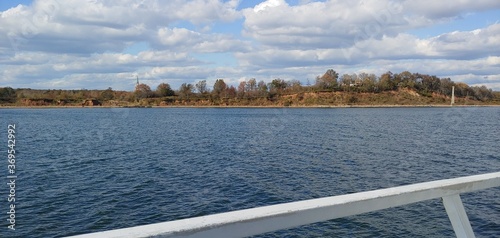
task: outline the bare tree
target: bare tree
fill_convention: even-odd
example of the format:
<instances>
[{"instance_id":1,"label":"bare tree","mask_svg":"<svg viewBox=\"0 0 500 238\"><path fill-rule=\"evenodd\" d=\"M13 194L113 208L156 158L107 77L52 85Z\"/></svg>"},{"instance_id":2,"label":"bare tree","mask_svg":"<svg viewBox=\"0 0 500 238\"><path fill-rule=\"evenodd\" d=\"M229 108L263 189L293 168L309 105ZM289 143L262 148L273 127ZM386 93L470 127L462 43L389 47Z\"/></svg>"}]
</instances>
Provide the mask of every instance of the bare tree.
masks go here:
<instances>
[{"instance_id":1,"label":"bare tree","mask_svg":"<svg viewBox=\"0 0 500 238\"><path fill-rule=\"evenodd\" d=\"M197 83L196 84L195 86L198 92L202 94L204 94L208 92L206 81L207 80L202 80Z\"/></svg>"}]
</instances>

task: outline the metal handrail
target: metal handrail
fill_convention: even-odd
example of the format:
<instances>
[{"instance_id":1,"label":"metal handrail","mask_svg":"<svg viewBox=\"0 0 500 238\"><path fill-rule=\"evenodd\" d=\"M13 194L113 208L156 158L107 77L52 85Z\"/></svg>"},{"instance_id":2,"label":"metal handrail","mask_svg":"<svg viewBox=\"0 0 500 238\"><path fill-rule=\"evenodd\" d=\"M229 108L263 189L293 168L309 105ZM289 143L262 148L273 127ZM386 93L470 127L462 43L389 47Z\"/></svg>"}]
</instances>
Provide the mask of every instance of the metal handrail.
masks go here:
<instances>
[{"instance_id":1,"label":"metal handrail","mask_svg":"<svg viewBox=\"0 0 500 238\"><path fill-rule=\"evenodd\" d=\"M500 172L486 174L434 181L350 194L279 204L210 215L160 223L74 236L73 238L116 237L199 237L245 237L298 226L323 221L390 208L437 198L442 198L445 208L457 237L474 237L473 231L460 198L459 194L500 186Z\"/></svg>"}]
</instances>

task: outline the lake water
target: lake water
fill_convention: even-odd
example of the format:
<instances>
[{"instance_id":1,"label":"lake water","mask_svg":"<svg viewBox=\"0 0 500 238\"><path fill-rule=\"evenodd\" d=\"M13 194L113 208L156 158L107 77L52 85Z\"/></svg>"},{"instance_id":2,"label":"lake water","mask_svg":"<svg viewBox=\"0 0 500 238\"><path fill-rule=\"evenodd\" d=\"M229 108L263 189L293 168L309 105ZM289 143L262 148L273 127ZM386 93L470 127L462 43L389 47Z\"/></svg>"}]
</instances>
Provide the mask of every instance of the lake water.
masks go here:
<instances>
[{"instance_id":1,"label":"lake water","mask_svg":"<svg viewBox=\"0 0 500 238\"><path fill-rule=\"evenodd\" d=\"M2 223L0 237L59 237L161 222L260 206L364 191L420 182L500 171L500 108L460 108L274 109L209 108L115 109L106 108L58 109L0 109L0 145L6 149L8 123L16 123L16 162L18 178L16 182L16 232L7 230L7 155L0 166L3 184L0 188ZM258 237L454 237L453 231L440 199L429 201L262 235ZM500 189L494 188L461 196L477 237L500 237Z\"/></svg>"}]
</instances>

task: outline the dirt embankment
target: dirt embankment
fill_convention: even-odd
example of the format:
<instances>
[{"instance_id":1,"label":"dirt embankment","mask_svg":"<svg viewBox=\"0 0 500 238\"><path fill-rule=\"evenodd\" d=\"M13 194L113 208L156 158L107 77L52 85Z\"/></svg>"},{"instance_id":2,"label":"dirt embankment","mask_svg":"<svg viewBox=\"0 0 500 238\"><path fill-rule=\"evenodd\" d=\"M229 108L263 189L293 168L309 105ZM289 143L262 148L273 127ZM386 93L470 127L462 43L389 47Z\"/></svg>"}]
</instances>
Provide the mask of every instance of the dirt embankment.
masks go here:
<instances>
[{"instance_id":1,"label":"dirt embankment","mask_svg":"<svg viewBox=\"0 0 500 238\"><path fill-rule=\"evenodd\" d=\"M448 106L451 102L451 98L437 93L422 95L412 90L406 89L399 89L401 90L376 93L342 92L305 92L290 94L278 94L249 97L221 98L205 96L201 97L182 98L175 96L160 98L152 98L142 99L134 102L115 100L104 101L90 100L85 100L84 103L61 100L35 99L23 99L17 103L3 106L18 107L129 107L375 107L398 106ZM493 105L500 105L500 98L484 102L468 98L463 98L457 97L455 100L455 105L476 105L480 106Z\"/></svg>"}]
</instances>

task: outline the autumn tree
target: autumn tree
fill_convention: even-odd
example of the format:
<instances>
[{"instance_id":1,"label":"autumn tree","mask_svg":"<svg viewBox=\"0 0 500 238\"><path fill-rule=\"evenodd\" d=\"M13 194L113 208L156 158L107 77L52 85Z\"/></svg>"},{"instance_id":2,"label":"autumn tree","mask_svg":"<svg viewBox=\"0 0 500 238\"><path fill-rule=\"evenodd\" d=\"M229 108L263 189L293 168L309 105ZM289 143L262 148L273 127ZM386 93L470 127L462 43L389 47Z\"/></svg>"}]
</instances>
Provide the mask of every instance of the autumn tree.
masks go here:
<instances>
[{"instance_id":1,"label":"autumn tree","mask_svg":"<svg viewBox=\"0 0 500 238\"><path fill-rule=\"evenodd\" d=\"M341 85L342 90L345 91L349 91L352 83L353 85L355 81L356 78L357 80L357 75L355 74L351 75L347 74L343 74L340 79Z\"/></svg>"},{"instance_id":2,"label":"autumn tree","mask_svg":"<svg viewBox=\"0 0 500 238\"><path fill-rule=\"evenodd\" d=\"M440 93L444 95L451 96L452 92L452 87L455 85L453 81L449 78L444 78L440 79Z\"/></svg>"},{"instance_id":3,"label":"autumn tree","mask_svg":"<svg viewBox=\"0 0 500 238\"><path fill-rule=\"evenodd\" d=\"M339 77L339 75L336 71L332 69L328 69L325 73L325 74L320 77L317 77L316 80L316 87L320 89L321 90L333 90L337 87L338 83L337 81Z\"/></svg>"},{"instance_id":4,"label":"autumn tree","mask_svg":"<svg viewBox=\"0 0 500 238\"><path fill-rule=\"evenodd\" d=\"M378 92L379 90L377 84L377 76L376 78L375 74L370 74L362 73L358 75L359 79L361 82L360 90L364 92Z\"/></svg>"},{"instance_id":5,"label":"autumn tree","mask_svg":"<svg viewBox=\"0 0 500 238\"><path fill-rule=\"evenodd\" d=\"M274 79L269 85L269 87L270 91L275 92L276 92L280 93L286 89L288 85L286 81L278 78L279 79Z\"/></svg>"},{"instance_id":6,"label":"autumn tree","mask_svg":"<svg viewBox=\"0 0 500 238\"><path fill-rule=\"evenodd\" d=\"M425 75L421 75L417 74L417 82L420 82L421 80L422 89L423 91L430 92L439 92L439 91L441 87L441 82L439 78L435 76Z\"/></svg>"},{"instance_id":7,"label":"autumn tree","mask_svg":"<svg viewBox=\"0 0 500 238\"><path fill-rule=\"evenodd\" d=\"M192 84L184 83L180 86L179 91L179 95L181 99L187 100L191 98L193 93L194 88Z\"/></svg>"},{"instance_id":8,"label":"autumn tree","mask_svg":"<svg viewBox=\"0 0 500 238\"><path fill-rule=\"evenodd\" d=\"M139 99L148 98L152 96L152 91L150 87L148 85L144 84L137 84L135 88L134 94L138 100Z\"/></svg>"},{"instance_id":9,"label":"autumn tree","mask_svg":"<svg viewBox=\"0 0 500 238\"><path fill-rule=\"evenodd\" d=\"M246 88L247 82L245 81L241 81L238 86L238 87L237 91L238 95L239 98L243 98L245 96L246 90L247 86Z\"/></svg>"},{"instance_id":10,"label":"autumn tree","mask_svg":"<svg viewBox=\"0 0 500 238\"><path fill-rule=\"evenodd\" d=\"M493 99L494 97L492 90L487 88L486 86L483 86L479 87L471 87L471 89L473 92L476 99L481 101L485 101Z\"/></svg>"},{"instance_id":11,"label":"autumn tree","mask_svg":"<svg viewBox=\"0 0 500 238\"><path fill-rule=\"evenodd\" d=\"M217 79L215 83L214 84L212 93L217 97L223 97L227 96L225 94L228 87L227 86L223 79Z\"/></svg>"},{"instance_id":12,"label":"autumn tree","mask_svg":"<svg viewBox=\"0 0 500 238\"><path fill-rule=\"evenodd\" d=\"M382 74L379 80L379 86L380 90L384 91L388 91L393 90L395 89L397 85L395 83L392 72L389 71L383 74Z\"/></svg>"},{"instance_id":13,"label":"autumn tree","mask_svg":"<svg viewBox=\"0 0 500 238\"><path fill-rule=\"evenodd\" d=\"M175 93L171 88L171 86L167 83L162 83L158 85L156 91L157 95L161 97L174 96L175 94Z\"/></svg>"},{"instance_id":14,"label":"autumn tree","mask_svg":"<svg viewBox=\"0 0 500 238\"><path fill-rule=\"evenodd\" d=\"M6 88L0 88L0 101L6 102L13 103L16 101L16 91L13 89L9 87L4 87Z\"/></svg>"},{"instance_id":15,"label":"autumn tree","mask_svg":"<svg viewBox=\"0 0 500 238\"><path fill-rule=\"evenodd\" d=\"M113 100L115 95L111 87L108 87L108 89L104 90L101 94L99 98L100 100L105 101ZM66 95L62 95L63 99L65 99L70 98Z\"/></svg>"},{"instance_id":16,"label":"autumn tree","mask_svg":"<svg viewBox=\"0 0 500 238\"><path fill-rule=\"evenodd\" d=\"M237 94L237 91L235 87L231 85L231 86L227 88L226 93L227 91L227 97L232 98L236 98Z\"/></svg>"},{"instance_id":17,"label":"autumn tree","mask_svg":"<svg viewBox=\"0 0 500 238\"><path fill-rule=\"evenodd\" d=\"M249 82L246 82L246 91L251 92L253 92L257 90L257 83L255 78L252 78L247 81Z\"/></svg>"},{"instance_id":18,"label":"autumn tree","mask_svg":"<svg viewBox=\"0 0 500 238\"><path fill-rule=\"evenodd\" d=\"M266 83L262 80L258 82L257 86L259 95L262 96L266 95L268 91L268 87Z\"/></svg>"},{"instance_id":19,"label":"autumn tree","mask_svg":"<svg viewBox=\"0 0 500 238\"><path fill-rule=\"evenodd\" d=\"M399 74L397 74L396 73L395 78L398 78L400 83L398 86L399 86L411 89L415 89L416 83L414 75L408 71L404 71Z\"/></svg>"},{"instance_id":20,"label":"autumn tree","mask_svg":"<svg viewBox=\"0 0 500 238\"><path fill-rule=\"evenodd\" d=\"M249 97L254 97L259 94L258 91L259 91L258 84L255 78L250 78L246 83L245 88L246 96Z\"/></svg>"},{"instance_id":21,"label":"autumn tree","mask_svg":"<svg viewBox=\"0 0 500 238\"><path fill-rule=\"evenodd\" d=\"M299 93L303 91L303 88L301 82L298 80L291 80L287 82L287 86L288 90L292 93Z\"/></svg>"},{"instance_id":22,"label":"autumn tree","mask_svg":"<svg viewBox=\"0 0 500 238\"><path fill-rule=\"evenodd\" d=\"M467 84L460 82L455 84L455 94L457 97L461 97L472 96L474 94L473 92Z\"/></svg>"}]
</instances>

